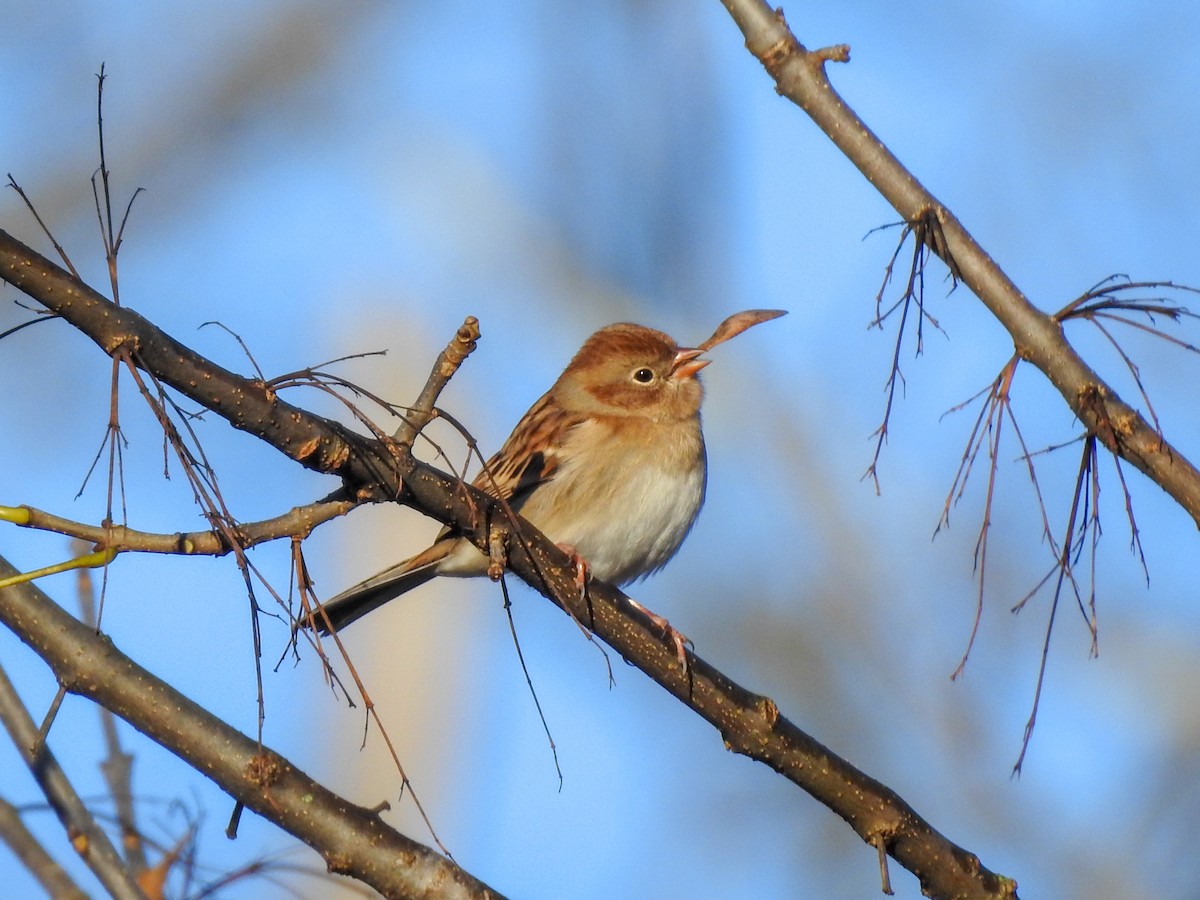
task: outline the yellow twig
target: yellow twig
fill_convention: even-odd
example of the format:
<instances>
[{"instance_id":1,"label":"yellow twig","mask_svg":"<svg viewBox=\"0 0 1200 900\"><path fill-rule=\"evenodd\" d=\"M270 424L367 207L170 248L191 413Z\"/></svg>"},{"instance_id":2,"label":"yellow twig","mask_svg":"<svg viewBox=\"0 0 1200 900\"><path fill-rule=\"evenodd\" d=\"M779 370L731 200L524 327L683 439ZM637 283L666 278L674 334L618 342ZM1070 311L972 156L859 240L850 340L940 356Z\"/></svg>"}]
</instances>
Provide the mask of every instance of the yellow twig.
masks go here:
<instances>
[{"instance_id":1,"label":"yellow twig","mask_svg":"<svg viewBox=\"0 0 1200 900\"><path fill-rule=\"evenodd\" d=\"M31 513L28 507L14 507L0 506L0 521L7 521L22 526L28 525L31 519Z\"/></svg>"},{"instance_id":2,"label":"yellow twig","mask_svg":"<svg viewBox=\"0 0 1200 900\"><path fill-rule=\"evenodd\" d=\"M0 579L0 589L46 576L76 569L85 568L98 568L106 565L116 558L119 551L111 548L106 548L50 566L6 578Z\"/></svg>"}]
</instances>

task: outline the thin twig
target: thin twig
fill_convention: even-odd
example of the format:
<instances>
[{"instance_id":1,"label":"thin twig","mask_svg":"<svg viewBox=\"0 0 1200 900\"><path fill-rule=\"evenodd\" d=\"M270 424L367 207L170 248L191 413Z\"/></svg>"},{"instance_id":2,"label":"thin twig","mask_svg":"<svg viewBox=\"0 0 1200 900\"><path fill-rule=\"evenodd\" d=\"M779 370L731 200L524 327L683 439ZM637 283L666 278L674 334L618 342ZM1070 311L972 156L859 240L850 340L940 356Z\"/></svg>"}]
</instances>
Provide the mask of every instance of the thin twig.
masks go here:
<instances>
[{"instance_id":1,"label":"thin twig","mask_svg":"<svg viewBox=\"0 0 1200 900\"><path fill-rule=\"evenodd\" d=\"M468 316L455 335L435 360L431 373L410 412L392 437L402 446L411 447L416 436L432 417L434 407L442 390L467 357L475 348L480 335L479 323L476 317Z\"/></svg>"},{"instance_id":2,"label":"thin twig","mask_svg":"<svg viewBox=\"0 0 1200 900\"><path fill-rule=\"evenodd\" d=\"M147 869L147 860L141 830L137 825L132 778L134 756L122 747L114 713L102 706L96 706L107 754L100 767L112 798L121 837L120 844L129 868L136 878ZM76 576L77 594L82 621L93 628L97 626L94 589L90 571L81 568ZM73 545L79 553L87 549L86 542L76 540Z\"/></svg>"},{"instance_id":3,"label":"thin twig","mask_svg":"<svg viewBox=\"0 0 1200 900\"><path fill-rule=\"evenodd\" d=\"M0 520L23 527L62 534L89 542L95 546L125 552L183 555L223 556L233 551L225 532L217 529L169 534L144 532L121 525L104 526L78 522L29 506L8 507L0 506ZM306 536L321 524L346 514L361 504L353 499L320 501L294 508L279 516L257 522L236 524L237 545L247 548L263 543L295 536Z\"/></svg>"}]
</instances>

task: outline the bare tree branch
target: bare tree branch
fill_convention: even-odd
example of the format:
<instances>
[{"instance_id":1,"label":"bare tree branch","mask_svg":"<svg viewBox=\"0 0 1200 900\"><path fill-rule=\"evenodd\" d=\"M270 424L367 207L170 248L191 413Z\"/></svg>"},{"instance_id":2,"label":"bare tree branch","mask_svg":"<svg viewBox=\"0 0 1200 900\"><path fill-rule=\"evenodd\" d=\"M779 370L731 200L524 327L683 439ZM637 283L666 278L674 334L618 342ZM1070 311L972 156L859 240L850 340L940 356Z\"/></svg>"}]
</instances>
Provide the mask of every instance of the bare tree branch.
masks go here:
<instances>
[{"instance_id":1,"label":"bare tree branch","mask_svg":"<svg viewBox=\"0 0 1200 900\"><path fill-rule=\"evenodd\" d=\"M941 239L930 246L1009 331L1019 356L1041 369L1085 427L1102 441L1107 449L1129 461L1172 496L1200 525L1200 471L1092 370L1066 340L1059 320L1035 308L950 211L925 189L834 90L824 69L827 61L848 62L850 48L841 46L809 52L793 35L782 14L761 0L721 0L746 39L746 47L761 62L775 82L777 91L801 107L909 224L932 214L940 226Z\"/></svg>"},{"instance_id":2,"label":"bare tree branch","mask_svg":"<svg viewBox=\"0 0 1200 900\"><path fill-rule=\"evenodd\" d=\"M164 534L139 531L122 525L92 525L71 520L28 506L8 507L0 506L0 521L8 521L18 526L59 533L90 542L98 547L121 552L140 552L179 555L205 555L222 556L232 551L233 547L222 532L213 530ZM261 543L294 536L305 537L320 524L345 514L359 504L352 500L328 500L297 507L282 515L258 522L238 524L235 529L242 550Z\"/></svg>"},{"instance_id":3,"label":"bare tree branch","mask_svg":"<svg viewBox=\"0 0 1200 900\"><path fill-rule=\"evenodd\" d=\"M99 703L213 780L243 804L321 852L330 870L362 879L390 898L500 898L499 894L430 849L406 837L383 823L374 811L357 806L332 793L277 754L235 730L122 654L113 642L74 619L37 588L26 584L0 590L0 620L46 662L69 691ZM0 558L0 577L16 572L8 562ZM114 892L114 896L141 898L140 892Z\"/></svg>"},{"instance_id":4,"label":"bare tree branch","mask_svg":"<svg viewBox=\"0 0 1200 900\"><path fill-rule=\"evenodd\" d=\"M678 664L674 645L631 608L624 593L598 582L581 598L570 557L525 522L514 535L504 504L413 458L408 445L360 438L337 424L284 403L260 383L241 378L202 359L126 307L119 308L9 236L0 231L0 276L55 311L110 353L131 345L134 359L163 382L261 438L307 467L342 477L348 494L362 498L394 499L455 527L485 553L496 539L507 540L509 567L719 730L726 747L769 765L837 813L868 843L885 851L920 878L924 892L936 897L1015 897L1015 883L984 868L976 856L947 840L891 790L853 767L785 719L772 700L745 690L690 652L685 669ZM240 771L230 774L230 783L245 791ZM74 678L59 673L64 683L75 685ZM208 755L195 752L194 766ZM155 728L149 721L134 727Z\"/></svg>"}]
</instances>

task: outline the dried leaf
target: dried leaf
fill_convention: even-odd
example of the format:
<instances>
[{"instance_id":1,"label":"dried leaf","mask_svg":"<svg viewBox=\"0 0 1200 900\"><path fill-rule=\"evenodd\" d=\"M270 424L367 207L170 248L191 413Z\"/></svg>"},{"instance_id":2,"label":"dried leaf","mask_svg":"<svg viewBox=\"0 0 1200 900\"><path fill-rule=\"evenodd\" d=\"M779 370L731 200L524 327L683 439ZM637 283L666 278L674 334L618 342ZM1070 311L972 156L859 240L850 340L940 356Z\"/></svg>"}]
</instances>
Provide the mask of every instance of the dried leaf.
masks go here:
<instances>
[{"instance_id":1,"label":"dried leaf","mask_svg":"<svg viewBox=\"0 0 1200 900\"><path fill-rule=\"evenodd\" d=\"M756 325L782 316L786 314L787 310L746 310L734 314L725 319L717 328L709 339L698 346L698 350L705 351L736 336L746 330Z\"/></svg>"}]
</instances>

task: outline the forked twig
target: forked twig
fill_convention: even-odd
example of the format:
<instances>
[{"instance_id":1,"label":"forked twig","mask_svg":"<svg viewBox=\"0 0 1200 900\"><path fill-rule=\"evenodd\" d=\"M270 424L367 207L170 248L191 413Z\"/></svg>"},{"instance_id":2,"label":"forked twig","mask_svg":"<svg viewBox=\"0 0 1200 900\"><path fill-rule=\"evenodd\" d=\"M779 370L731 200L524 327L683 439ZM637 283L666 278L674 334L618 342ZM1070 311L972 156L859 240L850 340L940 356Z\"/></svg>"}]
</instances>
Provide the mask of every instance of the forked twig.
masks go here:
<instances>
[{"instance_id":1,"label":"forked twig","mask_svg":"<svg viewBox=\"0 0 1200 900\"><path fill-rule=\"evenodd\" d=\"M940 222L934 210L927 209L912 222L905 222L895 249L885 268L883 280L875 298L876 314L869 326L882 329L883 323L899 308L900 314L888 377L885 382L886 401L882 422L872 435L876 440L872 460L862 478L871 478L877 494L881 491L878 467L887 436L897 390L902 390L905 382L900 363L900 356L911 307L915 304L918 313L915 354L920 357L924 348L924 326L926 322L944 334L944 330L927 309L925 303L925 271L931 253L937 253L948 262L952 291L958 282L958 272L946 246ZM895 265L904 246L910 236L914 238L913 251L905 286L899 298L885 311L882 306L884 294L892 279Z\"/></svg>"},{"instance_id":2,"label":"forked twig","mask_svg":"<svg viewBox=\"0 0 1200 900\"><path fill-rule=\"evenodd\" d=\"M1094 536L1098 529L1093 502L1091 519L1088 512L1090 500L1084 485L1090 482L1095 486L1094 475L1095 468L1096 436L1089 436L1084 442L1073 498L1062 543L1061 555L1042 648L1031 711L1024 730L1020 752L1013 768L1013 775L1020 775L1036 722L1047 669L1050 643L1064 584L1070 583L1081 610L1092 634L1094 651L1097 634L1094 620L1089 621L1073 573L1073 564L1082 550L1084 538L1090 526ZM1026 596L1013 610L1020 610L1033 594ZM1086 524L1076 533L1076 524L1081 517ZM1092 609L1094 609L1094 580Z\"/></svg>"}]
</instances>

